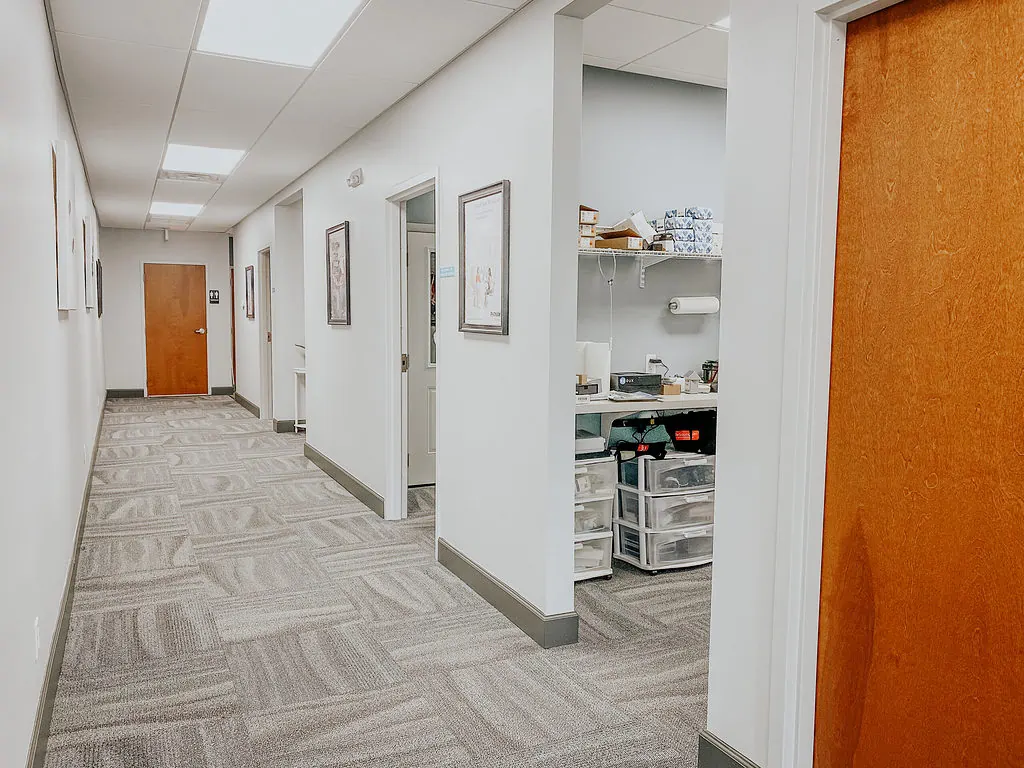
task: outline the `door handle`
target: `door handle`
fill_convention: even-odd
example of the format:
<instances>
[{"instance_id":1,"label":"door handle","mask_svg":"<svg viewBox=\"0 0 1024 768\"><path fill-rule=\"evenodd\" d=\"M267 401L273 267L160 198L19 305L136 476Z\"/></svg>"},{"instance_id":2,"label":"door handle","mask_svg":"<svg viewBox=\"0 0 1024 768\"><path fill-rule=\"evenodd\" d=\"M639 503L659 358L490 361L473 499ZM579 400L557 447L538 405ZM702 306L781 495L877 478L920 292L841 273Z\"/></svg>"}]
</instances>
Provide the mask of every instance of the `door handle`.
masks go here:
<instances>
[{"instance_id":1,"label":"door handle","mask_svg":"<svg viewBox=\"0 0 1024 768\"><path fill-rule=\"evenodd\" d=\"M205 328L199 328L194 331L194 333L202 335L205 335L207 332Z\"/></svg>"}]
</instances>

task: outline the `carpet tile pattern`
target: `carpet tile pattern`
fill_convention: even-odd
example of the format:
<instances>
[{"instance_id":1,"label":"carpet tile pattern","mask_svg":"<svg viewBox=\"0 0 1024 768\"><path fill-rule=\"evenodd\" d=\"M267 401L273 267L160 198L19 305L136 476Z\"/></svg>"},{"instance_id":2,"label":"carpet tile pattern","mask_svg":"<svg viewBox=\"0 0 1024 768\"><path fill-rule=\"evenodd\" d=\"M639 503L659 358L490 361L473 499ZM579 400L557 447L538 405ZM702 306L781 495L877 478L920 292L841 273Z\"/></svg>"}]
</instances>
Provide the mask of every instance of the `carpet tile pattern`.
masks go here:
<instances>
[{"instance_id":1,"label":"carpet tile pattern","mask_svg":"<svg viewBox=\"0 0 1024 768\"><path fill-rule=\"evenodd\" d=\"M705 722L711 569L651 575L618 566L613 579L578 584L575 597L581 624L579 644L545 651L434 560L434 496L432 487L410 489L409 519L396 523L383 521L303 457L303 436L278 433L225 396L108 401L87 511L70 626L48 741L47 768L526 768L685 768L696 764L697 733Z\"/></svg>"}]
</instances>

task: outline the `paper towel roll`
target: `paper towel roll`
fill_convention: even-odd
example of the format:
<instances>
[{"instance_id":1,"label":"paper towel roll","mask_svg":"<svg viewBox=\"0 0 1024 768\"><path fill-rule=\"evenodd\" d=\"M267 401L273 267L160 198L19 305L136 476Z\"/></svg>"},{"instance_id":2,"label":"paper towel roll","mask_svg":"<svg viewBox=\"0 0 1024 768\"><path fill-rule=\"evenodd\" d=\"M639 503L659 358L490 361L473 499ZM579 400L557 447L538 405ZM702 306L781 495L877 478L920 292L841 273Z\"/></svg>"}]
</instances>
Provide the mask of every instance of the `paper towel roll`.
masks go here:
<instances>
[{"instance_id":1,"label":"paper towel roll","mask_svg":"<svg viewBox=\"0 0 1024 768\"><path fill-rule=\"evenodd\" d=\"M668 307L671 313L676 315L693 314L714 314L719 312L720 308L720 302L717 297L709 296L701 297L677 297L670 299Z\"/></svg>"}]
</instances>

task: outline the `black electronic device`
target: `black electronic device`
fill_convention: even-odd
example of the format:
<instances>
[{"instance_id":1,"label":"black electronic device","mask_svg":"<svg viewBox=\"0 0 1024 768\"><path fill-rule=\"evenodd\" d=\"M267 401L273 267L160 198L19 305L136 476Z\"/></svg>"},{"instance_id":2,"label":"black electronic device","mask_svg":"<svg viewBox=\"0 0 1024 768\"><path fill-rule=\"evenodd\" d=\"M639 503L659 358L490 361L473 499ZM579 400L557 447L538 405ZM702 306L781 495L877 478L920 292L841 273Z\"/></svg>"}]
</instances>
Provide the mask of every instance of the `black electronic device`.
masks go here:
<instances>
[{"instance_id":1,"label":"black electronic device","mask_svg":"<svg viewBox=\"0 0 1024 768\"><path fill-rule=\"evenodd\" d=\"M660 373L620 372L611 374L611 389L627 393L636 393L641 392L656 395L661 395L662 377Z\"/></svg>"}]
</instances>

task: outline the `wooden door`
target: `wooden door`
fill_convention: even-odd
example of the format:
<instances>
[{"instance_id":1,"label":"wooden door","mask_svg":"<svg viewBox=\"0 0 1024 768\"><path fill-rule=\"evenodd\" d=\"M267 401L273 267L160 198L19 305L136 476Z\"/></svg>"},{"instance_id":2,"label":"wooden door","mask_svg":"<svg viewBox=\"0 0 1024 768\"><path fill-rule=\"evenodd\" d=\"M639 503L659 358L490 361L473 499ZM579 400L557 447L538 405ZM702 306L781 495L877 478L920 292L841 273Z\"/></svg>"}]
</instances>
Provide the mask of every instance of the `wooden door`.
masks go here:
<instances>
[{"instance_id":1,"label":"wooden door","mask_svg":"<svg viewBox=\"0 0 1024 768\"><path fill-rule=\"evenodd\" d=\"M1020 88L1024 51L1024 0L909 0L853 23L848 28L835 293L815 736L815 765L819 768L921 768L1024 765L1024 253L1024 97Z\"/></svg>"},{"instance_id":2,"label":"wooden door","mask_svg":"<svg viewBox=\"0 0 1024 768\"><path fill-rule=\"evenodd\" d=\"M147 365L147 391L150 396L163 395L208 394L206 280L205 265L144 264L146 357Z\"/></svg>"},{"instance_id":3,"label":"wooden door","mask_svg":"<svg viewBox=\"0 0 1024 768\"><path fill-rule=\"evenodd\" d=\"M437 399L436 376L436 348L432 343L434 328L433 302L436 274L435 233L408 232L407 238L408 290L407 332L409 369L408 374L408 486L434 485L436 476Z\"/></svg>"}]
</instances>

